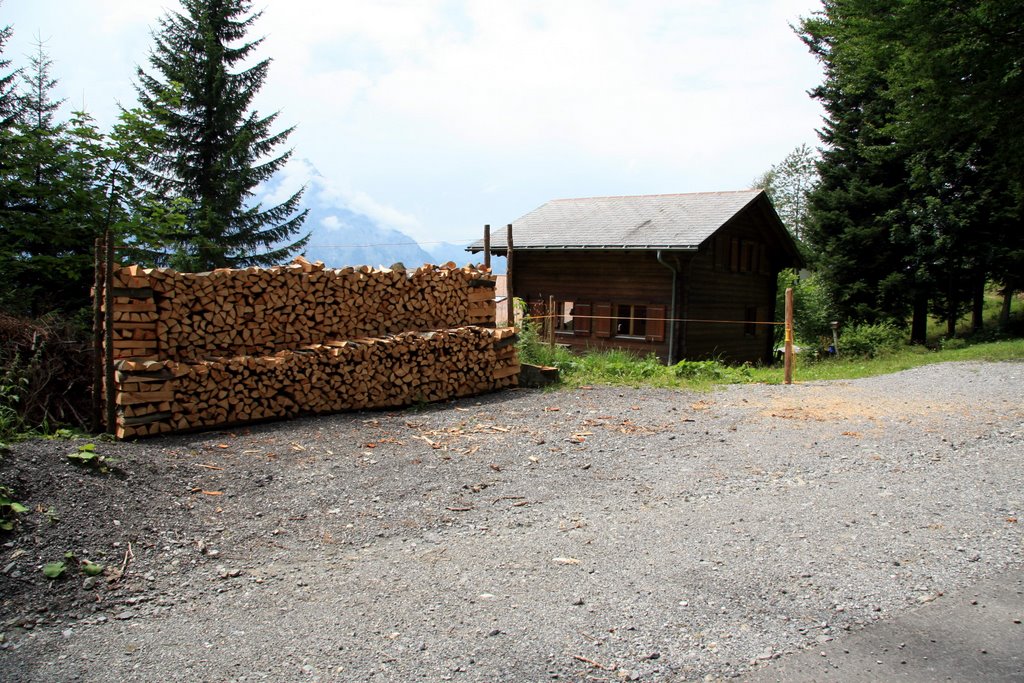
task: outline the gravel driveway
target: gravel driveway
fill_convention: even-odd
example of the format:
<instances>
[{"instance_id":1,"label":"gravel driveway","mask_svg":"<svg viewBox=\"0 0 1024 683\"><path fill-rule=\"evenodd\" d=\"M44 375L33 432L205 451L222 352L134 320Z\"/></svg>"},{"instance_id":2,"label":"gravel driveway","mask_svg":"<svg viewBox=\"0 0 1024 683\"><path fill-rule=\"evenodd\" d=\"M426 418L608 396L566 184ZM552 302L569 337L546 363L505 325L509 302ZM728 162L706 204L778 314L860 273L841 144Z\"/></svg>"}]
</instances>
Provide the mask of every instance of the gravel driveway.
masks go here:
<instances>
[{"instance_id":1,"label":"gravel driveway","mask_svg":"<svg viewBox=\"0 0 1024 683\"><path fill-rule=\"evenodd\" d=\"M63 458L78 443L40 440L17 445L0 466L0 477L34 508L0 550L0 679L7 681L680 681L729 679L958 591L1022 565L1024 363L954 363L861 380L774 386L732 386L711 393L599 387L553 392L519 390L410 411L347 414L263 425L233 433L207 433L96 447L120 460L112 474L84 473ZM89 580L72 567L57 581L44 579L38 568L69 550L107 565L106 575Z\"/></svg>"}]
</instances>

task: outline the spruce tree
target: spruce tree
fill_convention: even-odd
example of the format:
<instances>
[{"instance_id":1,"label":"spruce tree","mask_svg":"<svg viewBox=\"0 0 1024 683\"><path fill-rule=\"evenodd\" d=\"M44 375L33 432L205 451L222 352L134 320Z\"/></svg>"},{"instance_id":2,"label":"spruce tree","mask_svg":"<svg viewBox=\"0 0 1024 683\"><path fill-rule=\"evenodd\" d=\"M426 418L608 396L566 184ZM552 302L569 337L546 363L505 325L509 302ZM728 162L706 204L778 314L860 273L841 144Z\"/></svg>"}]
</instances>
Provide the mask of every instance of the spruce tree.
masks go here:
<instances>
[{"instance_id":1,"label":"spruce tree","mask_svg":"<svg viewBox=\"0 0 1024 683\"><path fill-rule=\"evenodd\" d=\"M182 0L183 13L171 12L161 18L148 61L150 71L138 68L136 89L141 106L157 120L165 136L158 152L150 157L145 178L150 187L167 199L184 198L190 202L184 227L168 236L171 264L186 270L277 264L306 244L309 234L296 239L307 212L299 210L302 189L279 205L268 207L253 202L255 190L284 166L292 151L272 157L278 147L285 143L293 128L274 133L271 129L278 115L260 116L250 105L265 80L271 60L267 59L246 65L263 39L247 41L246 36L262 12L251 13L249 0Z\"/></svg>"},{"instance_id":2,"label":"spruce tree","mask_svg":"<svg viewBox=\"0 0 1024 683\"><path fill-rule=\"evenodd\" d=\"M11 312L33 316L55 311L73 312L87 304L92 264L92 229L84 212L90 202L89 188L80 181L66 122L57 117L63 101L52 96L58 81L51 76L52 63L42 43L37 41L36 52L29 59L29 65L21 74L21 87L17 94L19 113L4 140L3 194L0 210L0 304Z\"/></svg>"},{"instance_id":3,"label":"spruce tree","mask_svg":"<svg viewBox=\"0 0 1024 683\"><path fill-rule=\"evenodd\" d=\"M13 32L11 26L4 26L0 31L0 132L7 130L17 120L20 106L16 91L17 78L21 70L9 70L12 62L4 57L4 49Z\"/></svg>"},{"instance_id":4,"label":"spruce tree","mask_svg":"<svg viewBox=\"0 0 1024 683\"><path fill-rule=\"evenodd\" d=\"M801 37L825 68L825 81L810 94L821 101L826 113L825 124L819 134L824 145L819 166L820 182L809 195L811 214L806 234L816 264L829 284L834 302L845 318L858 321L903 320L913 311L917 330L923 335L927 287L912 244L918 227L908 210L907 151L896 145L889 129L895 118L895 107L886 94L887 84L883 75L891 55L872 42L861 27L883 9L873 0L835 0L825 3L825 11L801 23Z\"/></svg>"}]
</instances>

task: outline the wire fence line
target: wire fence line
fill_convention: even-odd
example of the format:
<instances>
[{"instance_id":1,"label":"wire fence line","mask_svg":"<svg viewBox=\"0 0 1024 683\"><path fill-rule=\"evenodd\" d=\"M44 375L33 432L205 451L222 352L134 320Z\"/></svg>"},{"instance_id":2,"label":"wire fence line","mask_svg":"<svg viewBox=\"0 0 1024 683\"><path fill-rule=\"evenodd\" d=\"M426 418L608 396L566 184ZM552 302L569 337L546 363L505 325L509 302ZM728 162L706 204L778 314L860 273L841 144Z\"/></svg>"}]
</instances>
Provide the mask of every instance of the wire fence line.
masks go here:
<instances>
[{"instance_id":1,"label":"wire fence line","mask_svg":"<svg viewBox=\"0 0 1024 683\"><path fill-rule=\"evenodd\" d=\"M786 322L737 320L725 320L690 318L639 317L638 317L637 320L672 322L685 322L731 324L776 326L784 326ZM567 321L576 319L605 320L619 320L624 318L617 316L573 315L567 317L557 314L545 314L539 315L527 314L523 316L532 320L562 319Z\"/></svg>"}]
</instances>

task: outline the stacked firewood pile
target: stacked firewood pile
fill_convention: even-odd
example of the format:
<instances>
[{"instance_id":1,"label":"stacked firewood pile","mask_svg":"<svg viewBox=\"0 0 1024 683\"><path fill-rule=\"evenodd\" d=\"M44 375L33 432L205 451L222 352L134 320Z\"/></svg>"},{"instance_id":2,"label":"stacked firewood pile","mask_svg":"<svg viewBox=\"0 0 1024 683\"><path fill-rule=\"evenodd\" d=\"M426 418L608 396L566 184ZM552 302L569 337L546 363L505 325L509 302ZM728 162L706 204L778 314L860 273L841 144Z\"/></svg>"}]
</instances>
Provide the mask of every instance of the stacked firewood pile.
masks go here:
<instances>
[{"instance_id":1,"label":"stacked firewood pile","mask_svg":"<svg viewBox=\"0 0 1024 683\"><path fill-rule=\"evenodd\" d=\"M494 329L494 275L477 267L427 266L411 271L400 269L347 268L334 270L299 259L292 265L267 269L222 270L197 275L131 266L114 272L113 343L116 367L117 435L122 438L311 413L397 406L475 394L516 385L519 369L513 328Z\"/></svg>"}]
</instances>

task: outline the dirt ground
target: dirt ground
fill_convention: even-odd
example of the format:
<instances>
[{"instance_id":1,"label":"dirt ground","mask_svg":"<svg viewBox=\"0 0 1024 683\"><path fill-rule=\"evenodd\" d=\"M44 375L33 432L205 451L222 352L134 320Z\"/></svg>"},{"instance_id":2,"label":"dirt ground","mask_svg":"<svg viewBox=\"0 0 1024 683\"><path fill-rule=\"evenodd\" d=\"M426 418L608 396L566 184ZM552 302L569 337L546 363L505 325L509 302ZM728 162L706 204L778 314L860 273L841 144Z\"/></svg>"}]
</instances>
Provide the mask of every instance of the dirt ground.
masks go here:
<instances>
[{"instance_id":1,"label":"dirt ground","mask_svg":"<svg viewBox=\"0 0 1024 683\"><path fill-rule=\"evenodd\" d=\"M0 461L0 481L31 509L0 540L0 678L5 681L500 680L720 680L751 672L961 590L1022 564L1024 364L961 363L932 366L880 378L777 386L733 386L710 393L601 387L551 392L518 390L404 411L343 414L129 443L57 439L17 443ZM89 442L108 460L109 472L74 463L67 456ZM43 565L62 560L67 567L58 579L44 577ZM99 576L86 575L86 561L104 566Z\"/></svg>"}]
</instances>

